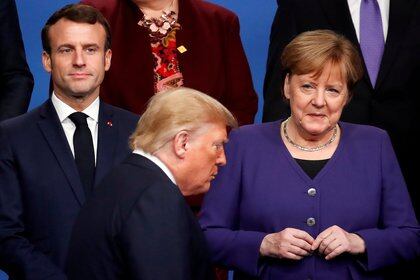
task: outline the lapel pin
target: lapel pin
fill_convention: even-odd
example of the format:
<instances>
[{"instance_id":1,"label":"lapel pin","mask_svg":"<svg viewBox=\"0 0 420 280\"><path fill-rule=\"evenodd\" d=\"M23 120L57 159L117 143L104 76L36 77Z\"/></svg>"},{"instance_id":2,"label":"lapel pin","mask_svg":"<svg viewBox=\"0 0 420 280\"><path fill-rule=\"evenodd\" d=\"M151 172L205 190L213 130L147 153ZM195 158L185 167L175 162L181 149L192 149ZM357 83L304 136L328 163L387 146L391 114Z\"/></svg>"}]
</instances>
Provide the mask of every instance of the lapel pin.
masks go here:
<instances>
[{"instance_id":1,"label":"lapel pin","mask_svg":"<svg viewBox=\"0 0 420 280\"><path fill-rule=\"evenodd\" d=\"M177 49L181 54L187 51L187 48L183 45L179 46Z\"/></svg>"},{"instance_id":2,"label":"lapel pin","mask_svg":"<svg viewBox=\"0 0 420 280\"><path fill-rule=\"evenodd\" d=\"M112 127L113 125L112 121L108 120L106 123L107 126Z\"/></svg>"}]
</instances>

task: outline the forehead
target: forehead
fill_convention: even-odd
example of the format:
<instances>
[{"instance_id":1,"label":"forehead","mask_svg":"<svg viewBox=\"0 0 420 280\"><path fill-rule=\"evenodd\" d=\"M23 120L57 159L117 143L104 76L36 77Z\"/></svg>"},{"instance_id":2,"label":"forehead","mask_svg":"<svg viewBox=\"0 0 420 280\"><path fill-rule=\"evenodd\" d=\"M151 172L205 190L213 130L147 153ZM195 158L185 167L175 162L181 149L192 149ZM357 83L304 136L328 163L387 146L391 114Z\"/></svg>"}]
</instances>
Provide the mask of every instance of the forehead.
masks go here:
<instances>
[{"instance_id":1,"label":"forehead","mask_svg":"<svg viewBox=\"0 0 420 280\"><path fill-rule=\"evenodd\" d=\"M297 77L306 79L307 78L317 80L325 81L329 82L346 84L345 75L343 74L343 70L341 66L336 64L328 63L319 71L314 71L306 74L296 75Z\"/></svg>"},{"instance_id":2,"label":"forehead","mask_svg":"<svg viewBox=\"0 0 420 280\"><path fill-rule=\"evenodd\" d=\"M199 137L204 138L210 141L223 141L227 139L227 134L226 125L223 123L207 123L203 125L202 125L198 131L197 129L196 135Z\"/></svg>"},{"instance_id":3,"label":"forehead","mask_svg":"<svg viewBox=\"0 0 420 280\"><path fill-rule=\"evenodd\" d=\"M104 46L106 34L104 29L102 25L98 22L94 24L84 23L79 23L75 22L65 19L60 19L58 22L50 27L48 34L51 46L58 46L64 44L76 45L81 44L97 44L100 46Z\"/></svg>"}]
</instances>

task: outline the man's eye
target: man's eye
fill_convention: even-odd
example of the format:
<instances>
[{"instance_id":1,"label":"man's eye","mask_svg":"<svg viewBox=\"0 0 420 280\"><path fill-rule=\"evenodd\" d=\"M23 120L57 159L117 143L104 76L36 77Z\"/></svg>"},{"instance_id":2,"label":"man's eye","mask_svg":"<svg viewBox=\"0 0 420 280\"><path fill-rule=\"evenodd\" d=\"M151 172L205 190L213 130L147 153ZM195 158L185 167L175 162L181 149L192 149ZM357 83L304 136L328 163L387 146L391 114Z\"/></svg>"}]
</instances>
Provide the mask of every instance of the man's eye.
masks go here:
<instances>
[{"instance_id":1,"label":"man's eye","mask_svg":"<svg viewBox=\"0 0 420 280\"><path fill-rule=\"evenodd\" d=\"M63 49L59 49L59 53L63 53L63 54L67 53L71 53L72 51L72 49L68 48L61 48Z\"/></svg>"},{"instance_id":2,"label":"man's eye","mask_svg":"<svg viewBox=\"0 0 420 280\"><path fill-rule=\"evenodd\" d=\"M217 151L223 150L224 148L224 144L222 143L217 143L213 144L213 145Z\"/></svg>"},{"instance_id":3,"label":"man's eye","mask_svg":"<svg viewBox=\"0 0 420 280\"><path fill-rule=\"evenodd\" d=\"M93 47L89 48L87 48L86 51L88 53L95 53L97 49Z\"/></svg>"}]
</instances>

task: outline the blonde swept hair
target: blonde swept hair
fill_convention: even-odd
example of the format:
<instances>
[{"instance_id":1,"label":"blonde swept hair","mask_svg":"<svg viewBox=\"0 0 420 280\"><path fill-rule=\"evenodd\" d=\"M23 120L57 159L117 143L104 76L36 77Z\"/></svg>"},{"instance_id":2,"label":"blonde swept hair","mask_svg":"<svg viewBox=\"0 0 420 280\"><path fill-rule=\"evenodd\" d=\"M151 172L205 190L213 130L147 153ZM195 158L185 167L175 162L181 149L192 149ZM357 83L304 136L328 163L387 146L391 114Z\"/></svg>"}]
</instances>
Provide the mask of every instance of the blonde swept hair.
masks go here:
<instances>
[{"instance_id":1,"label":"blonde swept hair","mask_svg":"<svg viewBox=\"0 0 420 280\"><path fill-rule=\"evenodd\" d=\"M141 149L146 152L152 154L161 148L179 132L185 130L193 132L207 123L223 123L228 127L233 128L237 127L237 122L233 115L220 102L209 96L196 90L184 87L172 89L155 95L150 99L146 110L141 117L134 132L130 138L130 145L131 149Z\"/></svg>"},{"instance_id":2,"label":"blonde swept hair","mask_svg":"<svg viewBox=\"0 0 420 280\"><path fill-rule=\"evenodd\" d=\"M316 76L320 75L327 64L331 63L340 67L344 79L346 80L349 91L349 97L351 97L353 88L357 81L361 79L363 75L363 68L361 59L359 53L352 43L345 37L330 30L315 30L301 33L290 42L285 48L281 56L282 66L286 74L295 74L300 75L315 72Z\"/></svg>"}]
</instances>

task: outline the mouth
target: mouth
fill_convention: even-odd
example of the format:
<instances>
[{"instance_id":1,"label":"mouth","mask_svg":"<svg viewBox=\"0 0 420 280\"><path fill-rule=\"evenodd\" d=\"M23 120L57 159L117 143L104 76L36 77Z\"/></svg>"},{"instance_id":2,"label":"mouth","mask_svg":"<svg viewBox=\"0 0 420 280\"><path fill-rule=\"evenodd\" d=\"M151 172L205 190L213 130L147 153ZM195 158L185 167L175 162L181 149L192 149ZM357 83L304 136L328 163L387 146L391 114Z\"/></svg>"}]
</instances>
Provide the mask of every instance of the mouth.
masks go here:
<instances>
[{"instance_id":1,"label":"mouth","mask_svg":"<svg viewBox=\"0 0 420 280\"><path fill-rule=\"evenodd\" d=\"M216 178L217 174L218 173L215 173L210 176L210 181L214 180Z\"/></svg>"},{"instance_id":2,"label":"mouth","mask_svg":"<svg viewBox=\"0 0 420 280\"><path fill-rule=\"evenodd\" d=\"M314 113L307 114L311 117L318 118L323 118L326 116L323 114L315 113Z\"/></svg>"},{"instance_id":3,"label":"mouth","mask_svg":"<svg viewBox=\"0 0 420 280\"><path fill-rule=\"evenodd\" d=\"M73 78L80 79L85 78L91 76L89 73L78 72L76 73L72 73L68 75Z\"/></svg>"}]
</instances>

